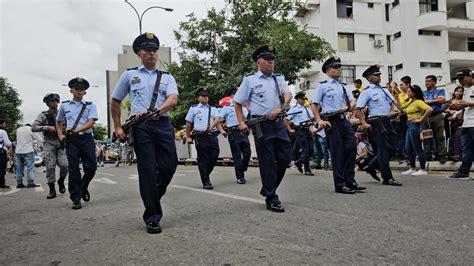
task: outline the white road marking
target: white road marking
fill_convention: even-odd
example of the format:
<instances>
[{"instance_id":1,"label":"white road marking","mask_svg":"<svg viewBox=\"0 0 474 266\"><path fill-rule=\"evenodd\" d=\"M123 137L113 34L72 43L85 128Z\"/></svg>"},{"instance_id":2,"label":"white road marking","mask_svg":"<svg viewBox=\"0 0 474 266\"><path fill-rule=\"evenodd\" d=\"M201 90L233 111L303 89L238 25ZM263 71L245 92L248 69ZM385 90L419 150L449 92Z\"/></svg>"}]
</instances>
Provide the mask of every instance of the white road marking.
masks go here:
<instances>
[{"instance_id":1,"label":"white road marking","mask_svg":"<svg viewBox=\"0 0 474 266\"><path fill-rule=\"evenodd\" d=\"M102 172L96 171L97 174L109 176L117 176L114 174L106 173Z\"/></svg>"},{"instance_id":2,"label":"white road marking","mask_svg":"<svg viewBox=\"0 0 474 266\"><path fill-rule=\"evenodd\" d=\"M93 181L106 184L116 184L118 183L110 179L103 177L105 178L95 178L91 181Z\"/></svg>"},{"instance_id":3,"label":"white road marking","mask_svg":"<svg viewBox=\"0 0 474 266\"><path fill-rule=\"evenodd\" d=\"M130 174L128 178L128 179L133 180L138 180L139 178L137 174Z\"/></svg>"},{"instance_id":4,"label":"white road marking","mask_svg":"<svg viewBox=\"0 0 474 266\"><path fill-rule=\"evenodd\" d=\"M12 187L9 191L5 192L0 192L0 195L7 195L15 193L20 191L22 189L18 189L14 187Z\"/></svg>"},{"instance_id":5,"label":"white road marking","mask_svg":"<svg viewBox=\"0 0 474 266\"><path fill-rule=\"evenodd\" d=\"M171 187L176 188L193 191L198 192L205 193L218 196L234 199L250 202L255 203L259 203L260 205L264 201L256 199L240 196L213 191L201 189L193 188L184 186L176 185L171 185Z\"/></svg>"},{"instance_id":6,"label":"white road marking","mask_svg":"<svg viewBox=\"0 0 474 266\"><path fill-rule=\"evenodd\" d=\"M44 190L41 184L39 184L39 187L36 187L34 188L35 192L43 192Z\"/></svg>"}]
</instances>

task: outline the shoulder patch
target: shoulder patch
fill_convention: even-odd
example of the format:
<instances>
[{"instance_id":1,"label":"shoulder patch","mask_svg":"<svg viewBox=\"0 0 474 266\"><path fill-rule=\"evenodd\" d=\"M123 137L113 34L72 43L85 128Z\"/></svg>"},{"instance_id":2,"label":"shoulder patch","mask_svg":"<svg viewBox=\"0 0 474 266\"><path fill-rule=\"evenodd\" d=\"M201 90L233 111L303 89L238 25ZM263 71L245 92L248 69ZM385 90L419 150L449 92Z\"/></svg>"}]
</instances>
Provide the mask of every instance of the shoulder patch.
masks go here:
<instances>
[{"instance_id":1,"label":"shoulder patch","mask_svg":"<svg viewBox=\"0 0 474 266\"><path fill-rule=\"evenodd\" d=\"M318 82L321 84L327 83L327 80L323 80L325 81Z\"/></svg>"},{"instance_id":2,"label":"shoulder patch","mask_svg":"<svg viewBox=\"0 0 474 266\"><path fill-rule=\"evenodd\" d=\"M127 71L133 70L137 70L138 68L139 67L134 67L132 68L127 68Z\"/></svg>"},{"instance_id":3,"label":"shoulder patch","mask_svg":"<svg viewBox=\"0 0 474 266\"><path fill-rule=\"evenodd\" d=\"M71 101L69 100L65 100L67 101L63 101L60 103L67 103Z\"/></svg>"},{"instance_id":4,"label":"shoulder patch","mask_svg":"<svg viewBox=\"0 0 474 266\"><path fill-rule=\"evenodd\" d=\"M250 73L249 73L245 75L247 77L252 75L256 73L254 72Z\"/></svg>"}]
</instances>

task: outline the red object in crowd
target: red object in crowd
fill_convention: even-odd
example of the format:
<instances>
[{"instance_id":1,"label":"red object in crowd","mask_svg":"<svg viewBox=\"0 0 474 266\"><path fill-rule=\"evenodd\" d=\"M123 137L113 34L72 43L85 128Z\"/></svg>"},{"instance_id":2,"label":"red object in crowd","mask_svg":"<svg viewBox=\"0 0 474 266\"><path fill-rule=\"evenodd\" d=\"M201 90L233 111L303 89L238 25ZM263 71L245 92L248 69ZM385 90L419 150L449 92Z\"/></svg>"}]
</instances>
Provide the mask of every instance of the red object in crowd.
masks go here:
<instances>
[{"instance_id":1,"label":"red object in crowd","mask_svg":"<svg viewBox=\"0 0 474 266\"><path fill-rule=\"evenodd\" d=\"M221 99L220 99L219 104L222 108L223 107L231 103L232 103L233 100L232 99L230 96L226 96L228 97L225 97Z\"/></svg>"}]
</instances>

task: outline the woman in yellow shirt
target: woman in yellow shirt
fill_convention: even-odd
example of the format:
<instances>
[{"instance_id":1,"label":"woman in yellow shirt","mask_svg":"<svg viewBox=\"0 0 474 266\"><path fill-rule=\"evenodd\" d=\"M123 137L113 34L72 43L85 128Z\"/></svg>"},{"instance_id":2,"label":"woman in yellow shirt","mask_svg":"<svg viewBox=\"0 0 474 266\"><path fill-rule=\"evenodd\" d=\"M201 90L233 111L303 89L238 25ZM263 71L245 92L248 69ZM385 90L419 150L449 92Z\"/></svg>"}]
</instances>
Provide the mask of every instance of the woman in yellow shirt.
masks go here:
<instances>
[{"instance_id":1,"label":"woman in yellow shirt","mask_svg":"<svg viewBox=\"0 0 474 266\"><path fill-rule=\"evenodd\" d=\"M411 103L406 106L404 110L408 115L406 139L405 140L405 151L409 158L410 164L410 169L401 174L407 175L418 176L427 175L426 168L426 160L422 145L420 138L421 125L425 122L432 112L432 108L424 102L423 92L419 86L413 85L408 88L407 93L408 97L411 99ZM416 171L416 158L417 154L420 162L420 169Z\"/></svg>"}]
</instances>

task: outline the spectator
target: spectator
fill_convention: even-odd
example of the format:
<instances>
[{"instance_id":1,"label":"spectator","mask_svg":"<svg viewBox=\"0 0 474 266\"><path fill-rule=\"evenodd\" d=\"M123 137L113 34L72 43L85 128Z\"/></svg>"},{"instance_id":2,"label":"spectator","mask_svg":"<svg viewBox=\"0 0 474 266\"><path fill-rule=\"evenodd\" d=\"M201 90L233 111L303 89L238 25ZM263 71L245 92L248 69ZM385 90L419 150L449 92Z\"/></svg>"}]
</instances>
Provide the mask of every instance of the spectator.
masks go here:
<instances>
[{"instance_id":1,"label":"spectator","mask_svg":"<svg viewBox=\"0 0 474 266\"><path fill-rule=\"evenodd\" d=\"M33 141L36 140L42 143L42 137L40 134L32 132L30 123L18 128L16 132L17 145L15 154L16 166L16 172L17 188L24 188L25 186L22 179L23 177L24 165L26 165L27 173L27 188L38 187L39 185L35 184L33 176L35 163L34 158L34 154Z\"/></svg>"},{"instance_id":2,"label":"spectator","mask_svg":"<svg viewBox=\"0 0 474 266\"><path fill-rule=\"evenodd\" d=\"M447 113L445 120L445 125L448 125L445 128L446 132L446 136L448 139L449 146L449 150L448 154L453 161L460 161L461 157L461 132L460 128L463 122L463 110L455 110L451 106L444 112ZM461 86L456 87L452 96L451 103L454 105L458 104L462 99L464 91L464 88Z\"/></svg>"},{"instance_id":3,"label":"spectator","mask_svg":"<svg viewBox=\"0 0 474 266\"><path fill-rule=\"evenodd\" d=\"M361 170L366 171L371 160L375 157L374 152L372 146L368 142L363 139L363 135L361 133L357 132L355 133L357 144L357 148L356 163L357 167ZM378 181L380 181L380 179L377 175L376 171L368 171L367 173L373 178Z\"/></svg>"},{"instance_id":4,"label":"spectator","mask_svg":"<svg viewBox=\"0 0 474 266\"><path fill-rule=\"evenodd\" d=\"M433 131L435 144L436 144L437 158L442 163L446 163L446 152L444 132L444 119L442 114L443 112L443 105L445 102L445 90L436 88L437 79L435 75L430 75L425 78L425 85L427 89L424 93L425 103L431 106L433 110L433 112L428 120L429 126ZM428 161L431 160L433 151L432 144L433 139L424 140L425 153Z\"/></svg>"},{"instance_id":5,"label":"spectator","mask_svg":"<svg viewBox=\"0 0 474 266\"><path fill-rule=\"evenodd\" d=\"M362 86L362 80L360 79L358 79L354 81L354 84L355 88L352 92L354 98L357 99L360 94L364 89Z\"/></svg>"},{"instance_id":6,"label":"spectator","mask_svg":"<svg viewBox=\"0 0 474 266\"><path fill-rule=\"evenodd\" d=\"M4 129L6 126L5 120L0 120L0 188L11 188L5 183L5 179L7 164L8 159L7 154L8 149L11 147L11 143L8 137L7 133Z\"/></svg>"},{"instance_id":7,"label":"spectator","mask_svg":"<svg viewBox=\"0 0 474 266\"><path fill-rule=\"evenodd\" d=\"M324 159L324 170L328 170L329 168L329 154L326 137L325 130L322 129L324 128L318 127L314 136L314 147L316 152L314 153L316 154L315 159L316 169L322 169L323 167L321 163L322 163Z\"/></svg>"},{"instance_id":8,"label":"spectator","mask_svg":"<svg viewBox=\"0 0 474 266\"><path fill-rule=\"evenodd\" d=\"M402 107L407 114L407 130L405 144L405 150L409 158L410 164L410 169L401 174L407 175L418 176L427 175L426 168L426 160L422 145L420 138L421 126L428 118L433 111L423 100L424 98L423 93L420 87L416 85L408 87L407 95L411 100L408 105L403 105ZM420 169L416 171L416 158L417 154L420 162Z\"/></svg>"}]
</instances>

